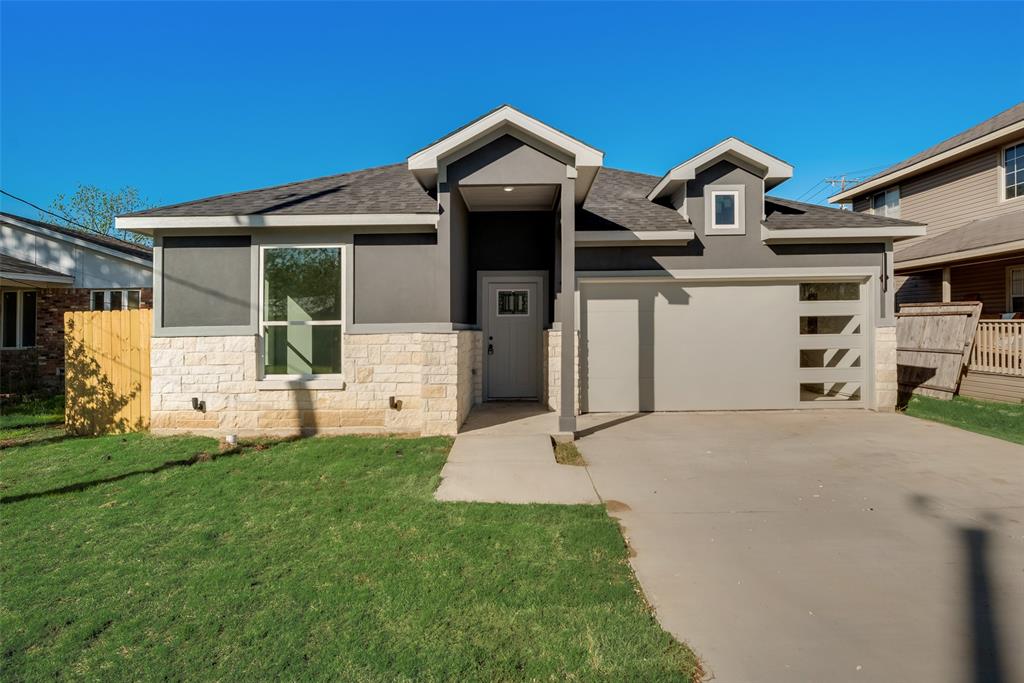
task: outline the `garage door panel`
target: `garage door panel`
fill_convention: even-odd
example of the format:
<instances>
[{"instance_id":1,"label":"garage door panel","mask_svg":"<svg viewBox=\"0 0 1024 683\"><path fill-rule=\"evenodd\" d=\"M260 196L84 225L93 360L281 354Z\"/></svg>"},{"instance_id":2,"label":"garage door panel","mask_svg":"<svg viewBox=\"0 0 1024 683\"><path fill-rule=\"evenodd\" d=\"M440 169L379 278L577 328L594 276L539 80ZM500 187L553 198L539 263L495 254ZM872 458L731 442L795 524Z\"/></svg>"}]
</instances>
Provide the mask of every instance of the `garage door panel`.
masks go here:
<instances>
[{"instance_id":1,"label":"garage door panel","mask_svg":"<svg viewBox=\"0 0 1024 683\"><path fill-rule=\"evenodd\" d=\"M794 408L821 401L860 400L864 374L863 305L861 301L800 302L799 283L689 284L667 283L586 283L581 290L582 357L585 409L592 412L642 410L690 410Z\"/></svg>"}]
</instances>

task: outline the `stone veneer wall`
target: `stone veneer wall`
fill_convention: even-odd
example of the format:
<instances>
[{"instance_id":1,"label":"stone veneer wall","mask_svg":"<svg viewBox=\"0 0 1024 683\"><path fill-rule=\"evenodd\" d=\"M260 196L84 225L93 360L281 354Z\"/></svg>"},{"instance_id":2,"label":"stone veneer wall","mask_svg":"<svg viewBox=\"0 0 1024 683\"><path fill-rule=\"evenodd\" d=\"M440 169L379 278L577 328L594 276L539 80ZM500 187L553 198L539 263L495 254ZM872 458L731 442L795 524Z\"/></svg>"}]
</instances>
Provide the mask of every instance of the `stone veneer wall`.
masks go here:
<instances>
[{"instance_id":1,"label":"stone veneer wall","mask_svg":"<svg viewBox=\"0 0 1024 683\"><path fill-rule=\"evenodd\" d=\"M259 381L258 337L253 336L152 338L152 431L159 433L188 432L215 436L234 433L240 436L264 435L371 433L455 434L470 409L472 398L474 348L479 346L479 332L346 334L343 340L344 389L294 388L269 389ZM206 402L206 413L191 409L192 396ZM400 403L396 410L390 407L391 396Z\"/></svg>"},{"instance_id":2,"label":"stone veneer wall","mask_svg":"<svg viewBox=\"0 0 1024 683\"><path fill-rule=\"evenodd\" d=\"M561 330L545 330L543 344L543 370L544 382L542 402L551 410L559 412L561 403ZM574 383L576 404L575 409L575 414L580 415L580 385L579 380L580 370L579 347L579 336L577 332L575 343L575 353L576 359Z\"/></svg>"},{"instance_id":3,"label":"stone veneer wall","mask_svg":"<svg viewBox=\"0 0 1024 683\"><path fill-rule=\"evenodd\" d=\"M876 327L875 332L875 381L876 409L880 411L891 411L895 410L898 398L897 353L897 345L896 326Z\"/></svg>"}]
</instances>

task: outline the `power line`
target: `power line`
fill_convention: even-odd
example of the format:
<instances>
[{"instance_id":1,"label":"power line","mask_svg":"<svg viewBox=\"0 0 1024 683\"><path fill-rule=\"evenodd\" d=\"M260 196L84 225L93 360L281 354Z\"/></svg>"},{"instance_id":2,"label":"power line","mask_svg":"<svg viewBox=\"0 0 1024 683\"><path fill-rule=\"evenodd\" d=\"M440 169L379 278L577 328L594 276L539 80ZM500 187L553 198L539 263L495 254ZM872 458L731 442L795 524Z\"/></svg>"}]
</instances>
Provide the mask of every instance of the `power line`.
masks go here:
<instances>
[{"instance_id":1,"label":"power line","mask_svg":"<svg viewBox=\"0 0 1024 683\"><path fill-rule=\"evenodd\" d=\"M10 193L0 187L0 193L13 199L36 209L41 212L68 222L85 230L94 232L98 234L109 236L109 234L82 224L67 217L41 207L27 200Z\"/></svg>"},{"instance_id":2,"label":"power line","mask_svg":"<svg viewBox=\"0 0 1024 683\"><path fill-rule=\"evenodd\" d=\"M825 182L824 178L823 180L819 180L816 184L809 188L808 190L798 197L796 201L803 201L805 197L809 195L817 189L819 185Z\"/></svg>"}]
</instances>

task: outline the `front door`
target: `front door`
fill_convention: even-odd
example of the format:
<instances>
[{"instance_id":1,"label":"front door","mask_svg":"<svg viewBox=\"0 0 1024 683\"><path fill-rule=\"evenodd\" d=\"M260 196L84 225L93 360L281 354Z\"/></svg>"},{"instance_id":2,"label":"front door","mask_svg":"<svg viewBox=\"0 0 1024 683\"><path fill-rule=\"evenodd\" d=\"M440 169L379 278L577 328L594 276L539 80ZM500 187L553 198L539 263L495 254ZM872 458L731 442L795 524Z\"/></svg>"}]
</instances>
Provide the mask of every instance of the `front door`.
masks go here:
<instances>
[{"instance_id":1,"label":"front door","mask_svg":"<svg viewBox=\"0 0 1024 683\"><path fill-rule=\"evenodd\" d=\"M541 321L542 302L539 297L540 288L536 282L487 282L485 288L484 361L486 365L486 398L491 399L536 399L539 395L538 389L540 369Z\"/></svg>"}]
</instances>

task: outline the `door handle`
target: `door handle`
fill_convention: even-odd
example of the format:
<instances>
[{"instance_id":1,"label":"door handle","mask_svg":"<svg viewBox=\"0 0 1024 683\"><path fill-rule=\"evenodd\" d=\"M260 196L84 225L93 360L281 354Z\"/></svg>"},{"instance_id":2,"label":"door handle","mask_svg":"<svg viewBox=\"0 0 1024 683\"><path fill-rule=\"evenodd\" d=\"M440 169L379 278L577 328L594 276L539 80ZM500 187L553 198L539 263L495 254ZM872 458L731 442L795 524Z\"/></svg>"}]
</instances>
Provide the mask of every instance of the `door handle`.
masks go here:
<instances>
[{"instance_id":1,"label":"door handle","mask_svg":"<svg viewBox=\"0 0 1024 683\"><path fill-rule=\"evenodd\" d=\"M494 352L494 348L493 344L488 343L487 354L492 356Z\"/></svg>"}]
</instances>

